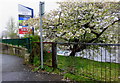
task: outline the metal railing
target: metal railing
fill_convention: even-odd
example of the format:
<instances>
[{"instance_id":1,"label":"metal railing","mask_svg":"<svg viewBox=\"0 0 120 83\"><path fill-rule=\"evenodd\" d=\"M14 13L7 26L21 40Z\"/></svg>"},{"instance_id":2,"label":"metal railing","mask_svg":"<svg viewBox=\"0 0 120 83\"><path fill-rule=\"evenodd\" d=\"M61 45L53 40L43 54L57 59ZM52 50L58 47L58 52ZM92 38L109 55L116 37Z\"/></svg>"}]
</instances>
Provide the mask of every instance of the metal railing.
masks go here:
<instances>
[{"instance_id":1,"label":"metal railing","mask_svg":"<svg viewBox=\"0 0 120 83\"><path fill-rule=\"evenodd\" d=\"M106 44L88 43L78 43L72 42L74 43L56 43L58 48L60 48L61 49L57 50L57 67L63 70L67 73L73 74L79 77L79 81L80 80L84 81L82 80L89 81L91 80L96 81L105 81L109 82L114 81L112 82L120 81L120 44ZM75 45L79 45L77 46L82 47L78 49L83 49L81 50L77 50L77 53L76 51L75 56L70 56L71 52L78 48L72 49L71 50L71 46L73 48L74 46Z\"/></svg>"},{"instance_id":2,"label":"metal railing","mask_svg":"<svg viewBox=\"0 0 120 83\"><path fill-rule=\"evenodd\" d=\"M24 38L20 39L0 39L0 42L3 43L14 45L19 46L17 47L21 46L24 47L28 49L28 53L29 52L31 51L30 38Z\"/></svg>"},{"instance_id":3,"label":"metal railing","mask_svg":"<svg viewBox=\"0 0 120 83\"><path fill-rule=\"evenodd\" d=\"M43 46L45 50L49 49L49 51L53 52L51 54L47 54L43 53L44 57L44 65L52 66L53 68L57 68L63 71L60 73L68 73L68 75L74 75L78 80L83 81L94 81L115 82L120 81L120 44L108 44L90 43L79 43L73 42L69 43L53 42L43 42L44 45ZM38 44L34 47L33 46L33 50L35 50L33 53L33 59L36 55L40 55L40 42L34 42L34 44ZM74 50L78 51L75 54L75 56L70 56L72 51L76 51ZM73 45L77 45L80 46L73 49L71 49L75 46ZM48 48L52 48L50 49ZM35 51L35 55L34 53Z\"/></svg>"},{"instance_id":4,"label":"metal railing","mask_svg":"<svg viewBox=\"0 0 120 83\"><path fill-rule=\"evenodd\" d=\"M56 59L57 61L56 56L56 50L57 52L56 47L56 43L52 42L43 42L43 48L44 46L43 50L44 49L43 53L44 57L43 55L44 61L44 65L51 66L49 67L57 68L57 64L56 61L57 63ZM40 60L41 60L40 57L41 57L40 50L40 42L32 42L32 50L31 55L33 56L30 56L30 63L32 63L33 64L35 60L35 57L39 59ZM38 65L39 65L41 61L39 61Z\"/></svg>"}]
</instances>

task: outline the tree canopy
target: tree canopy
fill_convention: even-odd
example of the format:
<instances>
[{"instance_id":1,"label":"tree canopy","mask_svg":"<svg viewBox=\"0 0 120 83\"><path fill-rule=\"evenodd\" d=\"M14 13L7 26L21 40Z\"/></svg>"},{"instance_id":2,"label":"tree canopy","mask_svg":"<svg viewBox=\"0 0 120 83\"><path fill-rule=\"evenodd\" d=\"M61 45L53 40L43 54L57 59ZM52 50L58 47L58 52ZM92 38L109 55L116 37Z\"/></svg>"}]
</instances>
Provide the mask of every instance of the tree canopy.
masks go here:
<instances>
[{"instance_id":1,"label":"tree canopy","mask_svg":"<svg viewBox=\"0 0 120 83\"><path fill-rule=\"evenodd\" d=\"M11 17L8 21L7 25L6 26L6 30L2 32L2 36L5 37L13 38L17 38L17 26L16 25L13 17Z\"/></svg>"},{"instance_id":2,"label":"tree canopy","mask_svg":"<svg viewBox=\"0 0 120 83\"><path fill-rule=\"evenodd\" d=\"M72 42L90 43L117 43L118 41L115 36L116 36L116 32L115 34L113 30L118 30L119 27L118 24L120 21L119 14L120 16L120 7L119 2L114 3L112 2L99 3L99 2L94 3L92 2L88 3L76 2L58 2L60 8L53 11L52 11L44 16L43 21L43 26L45 33L45 37L47 40L48 41L56 41L61 42L59 41ZM34 22L34 26L38 27L39 19L32 19L27 22L33 25ZM75 48L73 46L72 51L73 49L77 48L81 48L80 46L76 46ZM79 51L81 50L75 50L75 52ZM112 41L111 39L112 37Z\"/></svg>"},{"instance_id":3,"label":"tree canopy","mask_svg":"<svg viewBox=\"0 0 120 83\"><path fill-rule=\"evenodd\" d=\"M111 27L119 21L119 19L116 13L111 9L113 5L114 4L108 3L90 3L72 2L62 2L58 3L60 4L59 10L54 11L46 16L45 18L46 18L44 22L44 27L48 29L49 29L49 35L46 35L52 37L53 37L54 41L56 38L64 39L63 40L71 42L80 42L85 43L100 42L104 43L106 42L108 37L103 34L107 29ZM107 34L109 34L108 32ZM75 41L76 40L78 41Z\"/></svg>"}]
</instances>

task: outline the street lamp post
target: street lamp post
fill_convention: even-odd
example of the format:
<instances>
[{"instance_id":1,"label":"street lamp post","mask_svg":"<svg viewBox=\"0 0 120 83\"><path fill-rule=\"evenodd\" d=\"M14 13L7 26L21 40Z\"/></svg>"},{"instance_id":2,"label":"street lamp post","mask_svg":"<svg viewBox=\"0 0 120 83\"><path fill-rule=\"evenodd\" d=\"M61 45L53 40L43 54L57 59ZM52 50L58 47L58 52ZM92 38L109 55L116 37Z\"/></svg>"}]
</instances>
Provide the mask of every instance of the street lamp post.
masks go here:
<instances>
[{"instance_id":1,"label":"street lamp post","mask_svg":"<svg viewBox=\"0 0 120 83\"><path fill-rule=\"evenodd\" d=\"M44 2L40 2L39 7L39 11L40 15L39 13L40 17L40 41L41 43L40 42L41 54L41 68L43 68L43 46L42 33L42 18L44 14Z\"/></svg>"}]
</instances>

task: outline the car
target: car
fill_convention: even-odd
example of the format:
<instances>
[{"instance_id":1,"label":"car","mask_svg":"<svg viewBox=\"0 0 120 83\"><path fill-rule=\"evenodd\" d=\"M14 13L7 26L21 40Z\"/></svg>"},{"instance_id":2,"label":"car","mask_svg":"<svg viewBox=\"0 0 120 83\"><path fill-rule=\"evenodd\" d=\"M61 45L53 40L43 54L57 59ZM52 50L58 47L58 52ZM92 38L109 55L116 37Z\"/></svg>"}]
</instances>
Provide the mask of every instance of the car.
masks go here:
<instances>
[{"instance_id":1,"label":"car","mask_svg":"<svg viewBox=\"0 0 120 83\"><path fill-rule=\"evenodd\" d=\"M72 51L66 50L59 50L58 52L57 50L57 55L69 56L71 52Z\"/></svg>"}]
</instances>

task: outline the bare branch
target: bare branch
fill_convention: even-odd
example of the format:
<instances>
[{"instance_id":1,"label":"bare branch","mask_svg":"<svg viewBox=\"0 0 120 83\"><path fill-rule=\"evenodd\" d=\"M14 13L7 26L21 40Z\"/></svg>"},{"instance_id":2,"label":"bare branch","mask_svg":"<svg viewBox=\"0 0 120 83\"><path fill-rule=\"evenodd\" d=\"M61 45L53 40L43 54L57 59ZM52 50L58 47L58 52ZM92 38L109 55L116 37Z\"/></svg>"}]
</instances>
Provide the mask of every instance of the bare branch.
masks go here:
<instances>
[{"instance_id":1,"label":"bare branch","mask_svg":"<svg viewBox=\"0 0 120 83\"><path fill-rule=\"evenodd\" d=\"M102 32L98 34L96 38L91 39L88 43L91 43L99 38L109 27L115 24L115 23L120 21L120 19L119 19L115 21L109 25L105 28L104 28Z\"/></svg>"}]
</instances>

